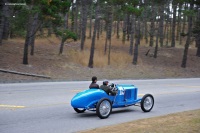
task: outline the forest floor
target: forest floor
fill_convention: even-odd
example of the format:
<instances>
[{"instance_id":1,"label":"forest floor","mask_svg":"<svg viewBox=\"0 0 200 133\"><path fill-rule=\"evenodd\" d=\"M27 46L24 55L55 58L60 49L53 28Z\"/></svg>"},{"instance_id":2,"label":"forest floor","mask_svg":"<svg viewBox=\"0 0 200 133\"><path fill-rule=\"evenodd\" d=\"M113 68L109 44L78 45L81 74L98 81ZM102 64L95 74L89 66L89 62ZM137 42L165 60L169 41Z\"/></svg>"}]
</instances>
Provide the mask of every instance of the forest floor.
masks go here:
<instances>
[{"instance_id":1,"label":"forest floor","mask_svg":"<svg viewBox=\"0 0 200 133\"><path fill-rule=\"evenodd\" d=\"M139 46L139 51L138 64L133 66L132 61L133 56L128 55L129 47L129 43L123 44L122 45L120 40L112 41L114 45L112 45L111 56L111 64L107 66L107 55L103 54L104 41L96 41L103 44L103 45L97 43L96 49L95 51L94 68L88 68L87 64L89 60L89 56L90 46L91 42L87 38L85 48L83 52L80 52L80 42L72 42L65 45L63 54L61 55L58 54L59 48L59 41L52 37L49 42L45 39L37 39L35 43L35 51L34 56L29 55L29 65L22 65L23 55L24 39L14 39L4 40L2 45L0 47L0 69L3 69L21 72L50 76L51 79L40 78L36 77L26 76L8 73L0 72L0 83L15 82L27 82L50 81L78 81L82 80L86 81L90 80L93 75L97 76L98 80L107 79L143 79L178 78L191 78L200 77L200 57L195 56L196 52L196 49L193 44L189 49L186 68L181 68L181 65L184 48L184 45L180 45L175 48L159 48L158 54L158 58L153 58L152 54L154 50L154 47L148 47L147 45L143 45ZM150 51L148 56L145 55L150 48ZM114 42L120 42L119 44ZM98 49L102 49L101 51Z\"/></svg>"}]
</instances>

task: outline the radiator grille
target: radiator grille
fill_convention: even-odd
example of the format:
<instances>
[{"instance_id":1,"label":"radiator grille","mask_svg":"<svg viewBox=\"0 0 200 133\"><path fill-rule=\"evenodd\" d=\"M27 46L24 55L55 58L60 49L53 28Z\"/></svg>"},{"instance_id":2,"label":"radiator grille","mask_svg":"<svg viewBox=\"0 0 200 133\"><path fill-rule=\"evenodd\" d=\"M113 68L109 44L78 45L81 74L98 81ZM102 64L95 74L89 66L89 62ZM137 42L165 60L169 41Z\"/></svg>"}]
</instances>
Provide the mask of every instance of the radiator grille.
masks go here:
<instances>
[{"instance_id":1,"label":"radiator grille","mask_svg":"<svg viewBox=\"0 0 200 133\"><path fill-rule=\"evenodd\" d=\"M126 90L125 93L125 99L130 99L131 97L131 90Z\"/></svg>"}]
</instances>

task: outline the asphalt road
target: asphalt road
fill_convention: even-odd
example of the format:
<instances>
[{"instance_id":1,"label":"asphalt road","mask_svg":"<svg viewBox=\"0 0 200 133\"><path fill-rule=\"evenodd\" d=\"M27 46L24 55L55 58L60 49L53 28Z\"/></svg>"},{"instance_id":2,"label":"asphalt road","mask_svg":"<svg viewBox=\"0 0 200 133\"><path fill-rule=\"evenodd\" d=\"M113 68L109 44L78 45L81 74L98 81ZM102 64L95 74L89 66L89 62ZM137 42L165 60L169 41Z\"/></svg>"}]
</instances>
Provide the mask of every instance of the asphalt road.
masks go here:
<instances>
[{"instance_id":1,"label":"asphalt road","mask_svg":"<svg viewBox=\"0 0 200 133\"><path fill-rule=\"evenodd\" d=\"M81 114L77 114L70 105L70 101L73 96L78 92L82 90L87 89L90 82L89 81L73 82L58 82L36 83L22 83L4 84L0 84L0 133L66 133L77 132L83 130L121 123L139 119L154 117L172 113L185 111L197 109L200 109L200 78L193 79L169 79L147 80L124 80L110 81L119 84L132 84L136 85L139 89L139 95L141 96L147 93L153 94L155 101L155 105L152 111L148 113L143 113L140 107L135 106L131 106L126 108L114 109L112 113L108 119L100 119L97 117L95 112L86 111L85 113ZM98 82L100 85L101 83L99 80Z\"/></svg>"}]
</instances>

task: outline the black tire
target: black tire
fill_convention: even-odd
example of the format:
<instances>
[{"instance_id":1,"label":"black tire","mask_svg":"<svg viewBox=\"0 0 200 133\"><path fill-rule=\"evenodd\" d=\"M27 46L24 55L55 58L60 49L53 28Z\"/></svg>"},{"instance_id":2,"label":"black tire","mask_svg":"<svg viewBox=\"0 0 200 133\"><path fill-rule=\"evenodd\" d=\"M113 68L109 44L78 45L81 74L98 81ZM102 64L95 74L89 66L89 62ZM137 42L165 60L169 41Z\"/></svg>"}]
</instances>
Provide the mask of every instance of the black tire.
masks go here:
<instances>
[{"instance_id":1,"label":"black tire","mask_svg":"<svg viewBox=\"0 0 200 133\"><path fill-rule=\"evenodd\" d=\"M74 108L74 109L77 113L81 113L85 112L86 109Z\"/></svg>"},{"instance_id":2,"label":"black tire","mask_svg":"<svg viewBox=\"0 0 200 133\"><path fill-rule=\"evenodd\" d=\"M98 117L102 119L108 118L112 110L112 105L110 100L106 98L101 99L97 104L96 111Z\"/></svg>"},{"instance_id":3,"label":"black tire","mask_svg":"<svg viewBox=\"0 0 200 133\"><path fill-rule=\"evenodd\" d=\"M147 94L143 96L140 105L141 103L141 109L145 112L150 112L152 109L154 105L154 98L151 94Z\"/></svg>"}]
</instances>

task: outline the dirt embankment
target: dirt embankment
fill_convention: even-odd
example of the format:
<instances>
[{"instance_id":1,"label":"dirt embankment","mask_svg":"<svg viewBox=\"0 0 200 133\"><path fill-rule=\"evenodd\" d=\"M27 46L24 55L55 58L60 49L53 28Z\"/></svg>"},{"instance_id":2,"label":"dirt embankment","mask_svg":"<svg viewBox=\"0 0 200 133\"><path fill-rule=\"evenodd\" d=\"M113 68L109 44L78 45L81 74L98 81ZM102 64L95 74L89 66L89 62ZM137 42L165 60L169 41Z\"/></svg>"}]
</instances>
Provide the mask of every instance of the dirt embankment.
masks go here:
<instances>
[{"instance_id":1,"label":"dirt embankment","mask_svg":"<svg viewBox=\"0 0 200 133\"><path fill-rule=\"evenodd\" d=\"M22 72L43 75L50 76L52 79L47 79L36 77L13 74L8 73L0 72L0 82L23 82L46 81L69 81L90 80L93 75L95 75L100 79L136 79L159 78L179 78L200 77L200 58L195 56L196 50L195 48L190 48L188 53L187 66L186 68L180 68L181 64L183 52L183 48L159 48L158 55L156 59L152 57L153 49L145 46L139 46L139 52L138 65L132 65L132 56L128 55L129 45L121 46L113 46L113 50L111 52L111 56L116 56L111 59L111 65L106 65L104 58L107 59L107 56L104 57L96 54L94 62L101 58L105 64L103 65L98 65L91 69L84 65L78 62L77 59L81 60L85 59L87 62L87 58L80 52L79 47L73 47L66 45L64 49L64 55L58 55L59 44L54 44L41 40L37 41L35 48L35 52L34 56L29 56L29 65L22 65L23 53L23 48L24 40L12 40L4 41L2 46L0 46L0 68L5 69ZM148 56L145 55L149 48L151 50ZM89 51L87 46L85 52Z\"/></svg>"}]
</instances>

